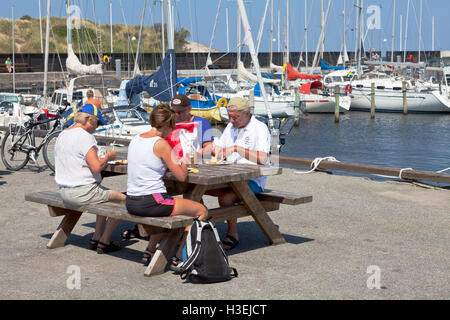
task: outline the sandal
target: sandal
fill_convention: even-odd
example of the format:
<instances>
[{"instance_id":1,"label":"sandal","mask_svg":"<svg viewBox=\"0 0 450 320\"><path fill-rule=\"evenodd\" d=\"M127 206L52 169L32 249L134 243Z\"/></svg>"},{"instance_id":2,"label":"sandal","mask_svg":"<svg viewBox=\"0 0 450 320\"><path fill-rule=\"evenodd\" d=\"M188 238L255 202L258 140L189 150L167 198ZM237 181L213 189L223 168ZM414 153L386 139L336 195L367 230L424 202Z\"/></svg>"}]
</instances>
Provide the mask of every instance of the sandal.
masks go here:
<instances>
[{"instance_id":1,"label":"sandal","mask_svg":"<svg viewBox=\"0 0 450 320\"><path fill-rule=\"evenodd\" d=\"M89 249L92 250L97 250L97 248L99 241L97 240L90 239L89 242Z\"/></svg>"},{"instance_id":2,"label":"sandal","mask_svg":"<svg viewBox=\"0 0 450 320\"><path fill-rule=\"evenodd\" d=\"M181 269L183 265L183 261L177 257L175 255L171 260L170 270L171 270L177 273L181 273Z\"/></svg>"},{"instance_id":3,"label":"sandal","mask_svg":"<svg viewBox=\"0 0 450 320\"><path fill-rule=\"evenodd\" d=\"M224 248L224 250L228 251L233 249L234 248L239 244L239 240L236 239L236 238L229 234L228 233L222 241L223 242L221 243L229 248Z\"/></svg>"},{"instance_id":4,"label":"sandal","mask_svg":"<svg viewBox=\"0 0 450 320\"><path fill-rule=\"evenodd\" d=\"M124 231L121 235L121 237L123 241L128 240L134 238L139 238L140 236L139 232L138 225L136 224L133 229L131 229Z\"/></svg>"},{"instance_id":5,"label":"sandal","mask_svg":"<svg viewBox=\"0 0 450 320\"><path fill-rule=\"evenodd\" d=\"M121 249L121 247L117 244L113 242L108 243L110 244L106 244L104 243L99 241L98 244L103 246L104 247L97 246L97 253L99 254L103 254L117 251Z\"/></svg>"},{"instance_id":6,"label":"sandal","mask_svg":"<svg viewBox=\"0 0 450 320\"><path fill-rule=\"evenodd\" d=\"M155 253L156 252L152 252L150 251L146 250L143 252L143 256L141 260L141 262L145 265L143 266L148 266L152 258Z\"/></svg>"}]
</instances>

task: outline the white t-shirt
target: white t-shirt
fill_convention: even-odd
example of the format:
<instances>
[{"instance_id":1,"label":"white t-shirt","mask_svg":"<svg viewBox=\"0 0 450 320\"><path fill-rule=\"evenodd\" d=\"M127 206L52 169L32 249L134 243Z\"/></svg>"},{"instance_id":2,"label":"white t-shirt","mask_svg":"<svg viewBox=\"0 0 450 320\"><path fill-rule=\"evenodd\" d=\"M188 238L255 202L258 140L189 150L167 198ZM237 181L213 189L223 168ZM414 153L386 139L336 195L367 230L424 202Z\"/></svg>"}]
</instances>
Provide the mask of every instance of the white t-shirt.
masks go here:
<instances>
[{"instance_id":1,"label":"white t-shirt","mask_svg":"<svg viewBox=\"0 0 450 320\"><path fill-rule=\"evenodd\" d=\"M234 127L230 121L219 139L215 140L218 146L225 148L236 145L253 151L260 151L269 154L270 150L270 134L266 125L252 116L249 122L244 128L238 129ZM241 156L239 153L235 152L227 157L227 161L242 164L257 164ZM264 188L267 177L260 177L252 180L255 181L263 190ZM269 165L269 158L268 156L265 165Z\"/></svg>"},{"instance_id":2,"label":"white t-shirt","mask_svg":"<svg viewBox=\"0 0 450 320\"><path fill-rule=\"evenodd\" d=\"M97 141L93 135L81 128L74 128L72 129L66 129L58 136L55 147L55 179L57 184L61 187L73 187L101 182L101 173L93 173L88 166L86 160L86 154L93 146L97 151Z\"/></svg>"},{"instance_id":3,"label":"white t-shirt","mask_svg":"<svg viewBox=\"0 0 450 320\"><path fill-rule=\"evenodd\" d=\"M143 138L138 135L136 135L129 144L128 151L127 189L127 195L138 196L143 196L155 193L166 193L167 191L162 178L166 170L166 166L162 159L158 158L154 153L153 149L155 144L161 137Z\"/></svg>"}]
</instances>

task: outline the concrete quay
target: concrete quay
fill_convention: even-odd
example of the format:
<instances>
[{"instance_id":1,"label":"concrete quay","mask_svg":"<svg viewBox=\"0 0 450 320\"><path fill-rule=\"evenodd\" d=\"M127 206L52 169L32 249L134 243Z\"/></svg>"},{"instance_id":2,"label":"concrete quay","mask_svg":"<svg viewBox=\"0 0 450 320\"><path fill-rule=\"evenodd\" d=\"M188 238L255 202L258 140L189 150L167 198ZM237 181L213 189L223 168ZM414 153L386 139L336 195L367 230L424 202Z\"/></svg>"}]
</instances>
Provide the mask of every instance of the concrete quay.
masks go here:
<instances>
[{"instance_id":1,"label":"concrete quay","mask_svg":"<svg viewBox=\"0 0 450 320\"><path fill-rule=\"evenodd\" d=\"M322 172L307 174L296 174L294 169L283 168L283 175L268 177L267 188L303 193L313 195L313 202L296 206L281 205L280 210L270 214L287 241L283 245L271 246L252 218L241 219L239 225L240 245L229 253L230 265L238 269L239 277L228 282L200 286L184 282L170 271L155 277L144 277L144 268L139 262L147 241L134 239L120 244L124 247L119 251L108 255L100 255L88 249L88 242L95 228L95 216L88 214L83 215L63 248L48 250L46 245L62 218L51 218L45 206L24 201L24 194L32 191L57 190L53 174L30 164L19 172L10 172L0 163L0 217L2 240L0 244L0 299L133 299L240 299L244 300L350 299L450 299L450 257L448 251L450 244L450 194L448 190L425 189L409 183L394 181L375 181L365 178L326 174ZM122 191L126 190L126 176L105 178L104 185ZM73 266L80 269L80 289L71 287L70 278L73 274ZM121 221L112 238L119 241L121 231L133 226L129 223ZM217 200L205 196L205 204L210 207L217 206ZM227 229L225 223L217 223L222 237Z\"/></svg>"}]
</instances>

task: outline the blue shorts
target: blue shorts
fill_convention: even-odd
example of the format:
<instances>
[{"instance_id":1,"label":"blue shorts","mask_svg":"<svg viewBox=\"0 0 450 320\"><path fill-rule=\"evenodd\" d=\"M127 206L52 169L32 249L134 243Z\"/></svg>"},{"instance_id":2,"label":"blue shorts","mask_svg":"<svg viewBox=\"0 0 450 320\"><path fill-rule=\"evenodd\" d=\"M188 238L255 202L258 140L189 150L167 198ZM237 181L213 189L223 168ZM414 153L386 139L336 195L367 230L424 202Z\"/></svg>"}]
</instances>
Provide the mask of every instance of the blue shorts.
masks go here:
<instances>
[{"instance_id":1,"label":"blue shorts","mask_svg":"<svg viewBox=\"0 0 450 320\"><path fill-rule=\"evenodd\" d=\"M256 194L263 192L263 190L255 181L251 180L248 183L248 184L252 191Z\"/></svg>"}]
</instances>

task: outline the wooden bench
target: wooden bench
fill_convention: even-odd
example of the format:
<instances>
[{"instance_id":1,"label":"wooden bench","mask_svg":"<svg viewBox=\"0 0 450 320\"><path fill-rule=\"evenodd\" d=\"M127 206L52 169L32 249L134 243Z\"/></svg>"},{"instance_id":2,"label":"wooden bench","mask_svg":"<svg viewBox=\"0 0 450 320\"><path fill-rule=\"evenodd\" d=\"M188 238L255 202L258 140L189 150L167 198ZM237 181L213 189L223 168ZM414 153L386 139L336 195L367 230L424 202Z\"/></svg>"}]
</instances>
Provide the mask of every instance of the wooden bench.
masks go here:
<instances>
[{"instance_id":1,"label":"wooden bench","mask_svg":"<svg viewBox=\"0 0 450 320\"><path fill-rule=\"evenodd\" d=\"M16 72L22 71L27 72L32 72L32 69L30 65L29 67L29 64L25 62L26 63L15 63L14 67Z\"/></svg>"},{"instance_id":2,"label":"wooden bench","mask_svg":"<svg viewBox=\"0 0 450 320\"><path fill-rule=\"evenodd\" d=\"M140 226L140 231L145 230L145 235L149 235L163 232L167 234L145 271L143 275L150 276L163 273L179 240L183 233L185 227L192 224L193 218L181 215L170 217L141 217L132 215L127 212L126 208L118 204L110 203L105 203L93 205L88 205L76 210L64 205L61 197L58 192L45 191L41 192L27 193L24 200L47 205L51 217L64 216L56 231L48 243L47 248L51 249L64 246L65 243L79 219L84 212L117 219L124 220L136 223ZM283 193L272 191L267 191L257 196L261 198L261 203L266 212L278 210L281 203L294 205L313 201L311 196L296 196L293 194ZM232 206L210 209L209 214L214 221L224 221L231 218L238 218L250 215L246 207L241 204Z\"/></svg>"}]
</instances>

